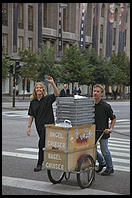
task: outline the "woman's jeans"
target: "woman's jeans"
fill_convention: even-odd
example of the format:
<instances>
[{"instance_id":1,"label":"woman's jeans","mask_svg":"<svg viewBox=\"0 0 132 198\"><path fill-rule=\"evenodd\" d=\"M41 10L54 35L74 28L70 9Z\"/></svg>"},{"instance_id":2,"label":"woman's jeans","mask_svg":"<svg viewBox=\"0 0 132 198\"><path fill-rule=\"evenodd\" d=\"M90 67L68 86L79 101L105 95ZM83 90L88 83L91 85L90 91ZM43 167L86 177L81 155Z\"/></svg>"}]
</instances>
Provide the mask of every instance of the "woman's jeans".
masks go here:
<instances>
[{"instance_id":1,"label":"woman's jeans","mask_svg":"<svg viewBox=\"0 0 132 198\"><path fill-rule=\"evenodd\" d=\"M108 139L102 139L98 142L100 142L100 147L102 155L97 151L97 160L100 165L102 165L106 164L106 168L108 169L112 169L113 168L112 159L110 152L108 148Z\"/></svg>"},{"instance_id":2,"label":"woman's jeans","mask_svg":"<svg viewBox=\"0 0 132 198\"><path fill-rule=\"evenodd\" d=\"M36 164L41 165L42 165L42 164L44 160L44 152L43 148L45 147L45 140L46 132L46 128L41 129L43 130L38 131L39 139L38 145L39 149L38 158L38 163Z\"/></svg>"}]
</instances>

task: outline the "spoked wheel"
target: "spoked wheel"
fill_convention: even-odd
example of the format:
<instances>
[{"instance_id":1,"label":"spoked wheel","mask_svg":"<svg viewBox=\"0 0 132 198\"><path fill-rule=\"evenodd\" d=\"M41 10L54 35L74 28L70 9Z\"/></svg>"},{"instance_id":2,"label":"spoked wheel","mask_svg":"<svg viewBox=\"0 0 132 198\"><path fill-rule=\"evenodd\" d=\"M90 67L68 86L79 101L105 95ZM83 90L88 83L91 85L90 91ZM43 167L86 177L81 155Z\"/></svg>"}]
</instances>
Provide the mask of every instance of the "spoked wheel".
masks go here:
<instances>
[{"instance_id":1,"label":"spoked wheel","mask_svg":"<svg viewBox=\"0 0 132 198\"><path fill-rule=\"evenodd\" d=\"M81 159L79 161L78 165L78 169L77 178L78 184L81 188L85 188L89 187L92 183L95 177L95 163L92 156L88 154L84 154L86 155L83 155Z\"/></svg>"},{"instance_id":2,"label":"spoked wheel","mask_svg":"<svg viewBox=\"0 0 132 198\"><path fill-rule=\"evenodd\" d=\"M65 172L59 171L54 169L52 170L47 170L48 177L50 181L54 184L60 183L64 177L65 176Z\"/></svg>"}]
</instances>

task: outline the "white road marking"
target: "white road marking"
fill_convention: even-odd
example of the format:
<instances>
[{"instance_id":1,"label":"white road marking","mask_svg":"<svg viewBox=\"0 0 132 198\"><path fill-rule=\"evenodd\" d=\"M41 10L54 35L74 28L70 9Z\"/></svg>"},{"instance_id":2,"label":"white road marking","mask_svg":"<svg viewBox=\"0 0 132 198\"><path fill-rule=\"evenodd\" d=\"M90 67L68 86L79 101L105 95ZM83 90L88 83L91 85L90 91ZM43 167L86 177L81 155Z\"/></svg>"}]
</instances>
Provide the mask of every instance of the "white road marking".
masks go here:
<instances>
[{"instance_id":1,"label":"white road marking","mask_svg":"<svg viewBox=\"0 0 132 198\"><path fill-rule=\"evenodd\" d=\"M34 159L38 159L38 155L25 154L21 153L11 152L2 151L2 155L5 156L19 157L22 158Z\"/></svg>"},{"instance_id":2,"label":"white road marking","mask_svg":"<svg viewBox=\"0 0 132 198\"><path fill-rule=\"evenodd\" d=\"M2 185L18 188L23 188L28 189L45 192L48 192L52 194L52 191L54 194L69 195L104 195L117 195L117 193L110 192L99 190L87 188L81 190L79 186L74 186L61 184L57 184L55 185L49 182L41 181L32 180L20 178L11 177L3 176L2 179Z\"/></svg>"}]
</instances>

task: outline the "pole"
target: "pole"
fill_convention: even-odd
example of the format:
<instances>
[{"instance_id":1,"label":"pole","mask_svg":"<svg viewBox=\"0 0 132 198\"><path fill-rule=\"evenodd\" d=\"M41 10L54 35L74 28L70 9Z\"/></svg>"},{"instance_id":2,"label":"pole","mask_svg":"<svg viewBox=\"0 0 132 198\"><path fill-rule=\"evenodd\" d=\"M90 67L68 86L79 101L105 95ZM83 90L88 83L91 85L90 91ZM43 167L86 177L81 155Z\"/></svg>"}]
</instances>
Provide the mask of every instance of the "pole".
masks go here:
<instances>
[{"instance_id":1,"label":"pole","mask_svg":"<svg viewBox=\"0 0 132 198\"><path fill-rule=\"evenodd\" d=\"M62 9L60 3L59 5L59 18L58 31L58 57L61 57L62 55Z\"/></svg>"},{"instance_id":2,"label":"pole","mask_svg":"<svg viewBox=\"0 0 132 198\"><path fill-rule=\"evenodd\" d=\"M13 75L13 107L15 107L15 99L16 89L15 80L16 82L15 74L14 72Z\"/></svg>"}]
</instances>

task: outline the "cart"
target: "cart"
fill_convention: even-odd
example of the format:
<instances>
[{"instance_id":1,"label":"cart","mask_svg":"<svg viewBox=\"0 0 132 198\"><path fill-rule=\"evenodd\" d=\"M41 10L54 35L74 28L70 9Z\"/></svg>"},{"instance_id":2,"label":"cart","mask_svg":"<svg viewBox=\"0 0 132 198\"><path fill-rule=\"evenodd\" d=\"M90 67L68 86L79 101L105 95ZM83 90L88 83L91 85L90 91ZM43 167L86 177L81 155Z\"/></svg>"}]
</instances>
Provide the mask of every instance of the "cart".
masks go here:
<instances>
[{"instance_id":1,"label":"cart","mask_svg":"<svg viewBox=\"0 0 132 198\"><path fill-rule=\"evenodd\" d=\"M51 124L46 126L46 141L44 155L44 163L47 170L48 177L50 181L54 184L61 183L61 182L64 177L67 181L70 177L70 173L75 173L77 177L77 181L79 186L82 188L86 188L90 186L94 180L95 178L95 171L96 151L97 147L95 143L95 125L93 124L84 125L78 126L74 126L69 128L67 127L60 127L53 125L55 124Z\"/></svg>"}]
</instances>

